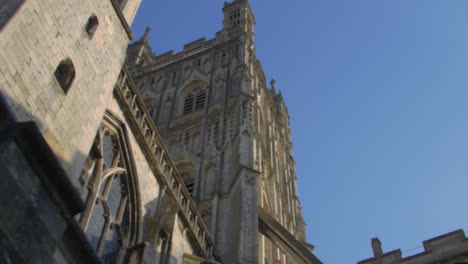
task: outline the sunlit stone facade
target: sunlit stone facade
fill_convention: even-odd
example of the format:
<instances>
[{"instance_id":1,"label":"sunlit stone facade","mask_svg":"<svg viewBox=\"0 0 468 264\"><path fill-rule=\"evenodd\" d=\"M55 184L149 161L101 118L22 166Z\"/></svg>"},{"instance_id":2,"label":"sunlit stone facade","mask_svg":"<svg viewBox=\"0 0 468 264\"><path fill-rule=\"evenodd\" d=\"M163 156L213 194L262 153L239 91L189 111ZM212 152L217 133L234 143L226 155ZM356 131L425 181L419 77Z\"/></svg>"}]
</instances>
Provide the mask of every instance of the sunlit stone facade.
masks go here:
<instances>
[{"instance_id":1,"label":"sunlit stone facade","mask_svg":"<svg viewBox=\"0 0 468 264\"><path fill-rule=\"evenodd\" d=\"M311 252L312 246L306 243L304 222L297 193L295 167L292 150L288 111L281 94L273 81L268 85L261 65L256 56L254 41L254 30L255 18L248 1L239 0L224 4L224 17L222 30L216 33L215 38L209 40L202 38L186 44L181 52L176 53L172 51L157 55L153 53L148 42L149 31L139 40L130 45L126 63L151 116L159 130L178 171L191 195L223 258L226 263L321 263Z\"/></svg>"},{"instance_id":2,"label":"sunlit stone facade","mask_svg":"<svg viewBox=\"0 0 468 264\"><path fill-rule=\"evenodd\" d=\"M0 2L0 210L0 263L58 263L222 263L216 248L169 155L124 65L127 47L132 35L130 26L141 0L107 0L99 1L57 0L8 0Z\"/></svg>"}]
</instances>

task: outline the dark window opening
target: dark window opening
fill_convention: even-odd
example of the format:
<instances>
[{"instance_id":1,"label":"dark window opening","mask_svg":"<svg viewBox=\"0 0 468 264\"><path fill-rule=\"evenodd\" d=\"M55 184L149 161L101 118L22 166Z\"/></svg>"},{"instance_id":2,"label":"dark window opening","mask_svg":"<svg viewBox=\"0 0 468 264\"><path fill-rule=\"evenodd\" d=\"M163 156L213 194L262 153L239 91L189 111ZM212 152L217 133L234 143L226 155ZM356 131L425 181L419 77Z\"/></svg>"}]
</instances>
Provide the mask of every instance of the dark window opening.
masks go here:
<instances>
[{"instance_id":1,"label":"dark window opening","mask_svg":"<svg viewBox=\"0 0 468 264\"><path fill-rule=\"evenodd\" d=\"M191 112L192 110L194 99L194 98L193 94L189 94L185 99L184 104L183 114L186 114Z\"/></svg>"},{"instance_id":2,"label":"dark window opening","mask_svg":"<svg viewBox=\"0 0 468 264\"><path fill-rule=\"evenodd\" d=\"M197 95L196 97L195 110L198 110L204 107L206 99L206 92L204 91L200 91Z\"/></svg>"},{"instance_id":3,"label":"dark window opening","mask_svg":"<svg viewBox=\"0 0 468 264\"><path fill-rule=\"evenodd\" d=\"M151 110L150 111L150 115L153 120L155 120L157 115L157 107L155 107Z\"/></svg>"},{"instance_id":4,"label":"dark window opening","mask_svg":"<svg viewBox=\"0 0 468 264\"><path fill-rule=\"evenodd\" d=\"M185 182L185 186L187 190L191 197L193 197L194 187L194 181L195 180L191 179Z\"/></svg>"},{"instance_id":5,"label":"dark window opening","mask_svg":"<svg viewBox=\"0 0 468 264\"><path fill-rule=\"evenodd\" d=\"M207 98L206 92L207 91L203 90L195 94L194 92L190 93L185 97L183 109L183 114L187 114L200 109L204 108L206 101L206 96Z\"/></svg>"},{"instance_id":6,"label":"dark window opening","mask_svg":"<svg viewBox=\"0 0 468 264\"><path fill-rule=\"evenodd\" d=\"M91 15L87 22L85 26L85 29L89 36L92 37L95 33L99 25L99 22L97 17L94 13L93 15Z\"/></svg>"},{"instance_id":7,"label":"dark window opening","mask_svg":"<svg viewBox=\"0 0 468 264\"><path fill-rule=\"evenodd\" d=\"M58 82L62 88L65 94L67 94L75 78L75 68L71 59L67 58L67 59L62 60L59 65L56 69L54 73L55 76Z\"/></svg>"},{"instance_id":8,"label":"dark window opening","mask_svg":"<svg viewBox=\"0 0 468 264\"><path fill-rule=\"evenodd\" d=\"M239 25L240 23L240 11L238 11L236 12L231 14L230 18L232 23L232 25Z\"/></svg>"}]
</instances>

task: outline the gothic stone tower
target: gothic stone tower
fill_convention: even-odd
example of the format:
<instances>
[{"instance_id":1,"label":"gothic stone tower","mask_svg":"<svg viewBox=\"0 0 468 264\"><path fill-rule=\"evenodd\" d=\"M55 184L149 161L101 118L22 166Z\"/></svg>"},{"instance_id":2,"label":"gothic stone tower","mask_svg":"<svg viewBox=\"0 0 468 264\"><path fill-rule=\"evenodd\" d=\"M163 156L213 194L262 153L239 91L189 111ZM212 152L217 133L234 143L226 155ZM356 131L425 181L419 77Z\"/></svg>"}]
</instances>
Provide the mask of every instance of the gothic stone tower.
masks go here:
<instances>
[{"instance_id":1,"label":"gothic stone tower","mask_svg":"<svg viewBox=\"0 0 468 264\"><path fill-rule=\"evenodd\" d=\"M311 246L306 243L304 223L297 194L295 168L292 152L288 111L280 93L276 92L273 80L269 89L260 63L256 57L254 45L254 16L247 0L237 0L224 5L223 29L211 40L202 38L185 45L183 51L176 53L172 51L157 56L152 52L148 42L149 29L142 38L129 46L127 65L146 104L188 189L215 241L226 263L321 263L310 251Z\"/></svg>"}]
</instances>

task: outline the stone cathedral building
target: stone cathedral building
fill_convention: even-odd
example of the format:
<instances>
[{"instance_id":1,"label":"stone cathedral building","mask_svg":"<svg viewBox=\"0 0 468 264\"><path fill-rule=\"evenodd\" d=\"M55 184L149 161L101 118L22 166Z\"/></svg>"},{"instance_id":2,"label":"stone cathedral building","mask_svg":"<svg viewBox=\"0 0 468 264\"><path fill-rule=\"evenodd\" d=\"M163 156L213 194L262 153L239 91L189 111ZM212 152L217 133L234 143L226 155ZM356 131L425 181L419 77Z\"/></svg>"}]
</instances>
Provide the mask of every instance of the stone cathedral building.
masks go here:
<instances>
[{"instance_id":1,"label":"stone cathedral building","mask_svg":"<svg viewBox=\"0 0 468 264\"><path fill-rule=\"evenodd\" d=\"M159 130L168 150L187 189L191 195L222 256L226 259L236 260L240 263L253 263L258 259L260 263L313 263L318 262L306 247L311 248L305 241L305 228L297 193L295 167L292 151L288 111L280 93L275 90L274 80L268 88L265 75L255 53L254 38L255 19L248 2L244 0L225 4L223 26L213 39L201 38L185 45L181 52L176 53L172 51L158 55L153 54L148 42L148 29L144 37L129 46L126 64L151 116Z\"/></svg>"},{"instance_id":2,"label":"stone cathedral building","mask_svg":"<svg viewBox=\"0 0 468 264\"><path fill-rule=\"evenodd\" d=\"M254 37L254 16L247 0L236 0L224 4L224 24L213 40L200 39L188 44L178 53L153 54L148 42L149 31L139 40L128 46L133 37L130 27L141 0L0 0L0 168L0 263L312 263L321 263L310 251L314 248L306 243L304 223L297 194L295 168L292 152L288 112L280 93L276 91L273 82L267 87L265 75L255 54Z\"/></svg>"},{"instance_id":3,"label":"stone cathedral building","mask_svg":"<svg viewBox=\"0 0 468 264\"><path fill-rule=\"evenodd\" d=\"M129 44L133 37L130 26L142 0L0 0L0 211L0 263L17 264L107 263L206 264L318 264L322 262L312 254L313 247L306 242L304 222L297 194L295 167L292 149L288 110L273 80L269 85L255 52L254 37L255 18L247 0L235 0L224 4L222 26L213 39L199 39L185 45L183 51L154 54L148 42L149 30L140 39ZM404 258L400 249L384 253L378 239L372 239L373 257L359 262L363 264L432 263L457 264L468 263L468 241L462 229L424 242L424 252Z\"/></svg>"}]
</instances>

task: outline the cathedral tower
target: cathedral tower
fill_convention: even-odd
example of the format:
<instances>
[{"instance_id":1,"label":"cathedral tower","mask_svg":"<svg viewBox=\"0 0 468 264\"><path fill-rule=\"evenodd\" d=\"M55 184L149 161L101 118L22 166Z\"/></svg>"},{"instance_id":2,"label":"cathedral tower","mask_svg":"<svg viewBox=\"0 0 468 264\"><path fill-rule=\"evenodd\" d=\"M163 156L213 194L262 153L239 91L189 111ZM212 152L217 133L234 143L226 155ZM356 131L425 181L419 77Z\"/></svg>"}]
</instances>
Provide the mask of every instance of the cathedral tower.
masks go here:
<instances>
[{"instance_id":1,"label":"cathedral tower","mask_svg":"<svg viewBox=\"0 0 468 264\"><path fill-rule=\"evenodd\" d=\"M183 50L176 53L172 51L157 55L152 53L148 43L148 31L142 39L131 44L128 50L127 65L156 125L160 132L183 180L226 263L321 263L310 251L312 246L306 243L304 223L297 194L295 168L292 152L288 111L280 93L276 91L274 80L268 88L262 66L256 57L254 45L254 16L247 0L237 0L224 4L223 29L212 39L201 38L185 45Z\"/></svg>"}]
</instances>

